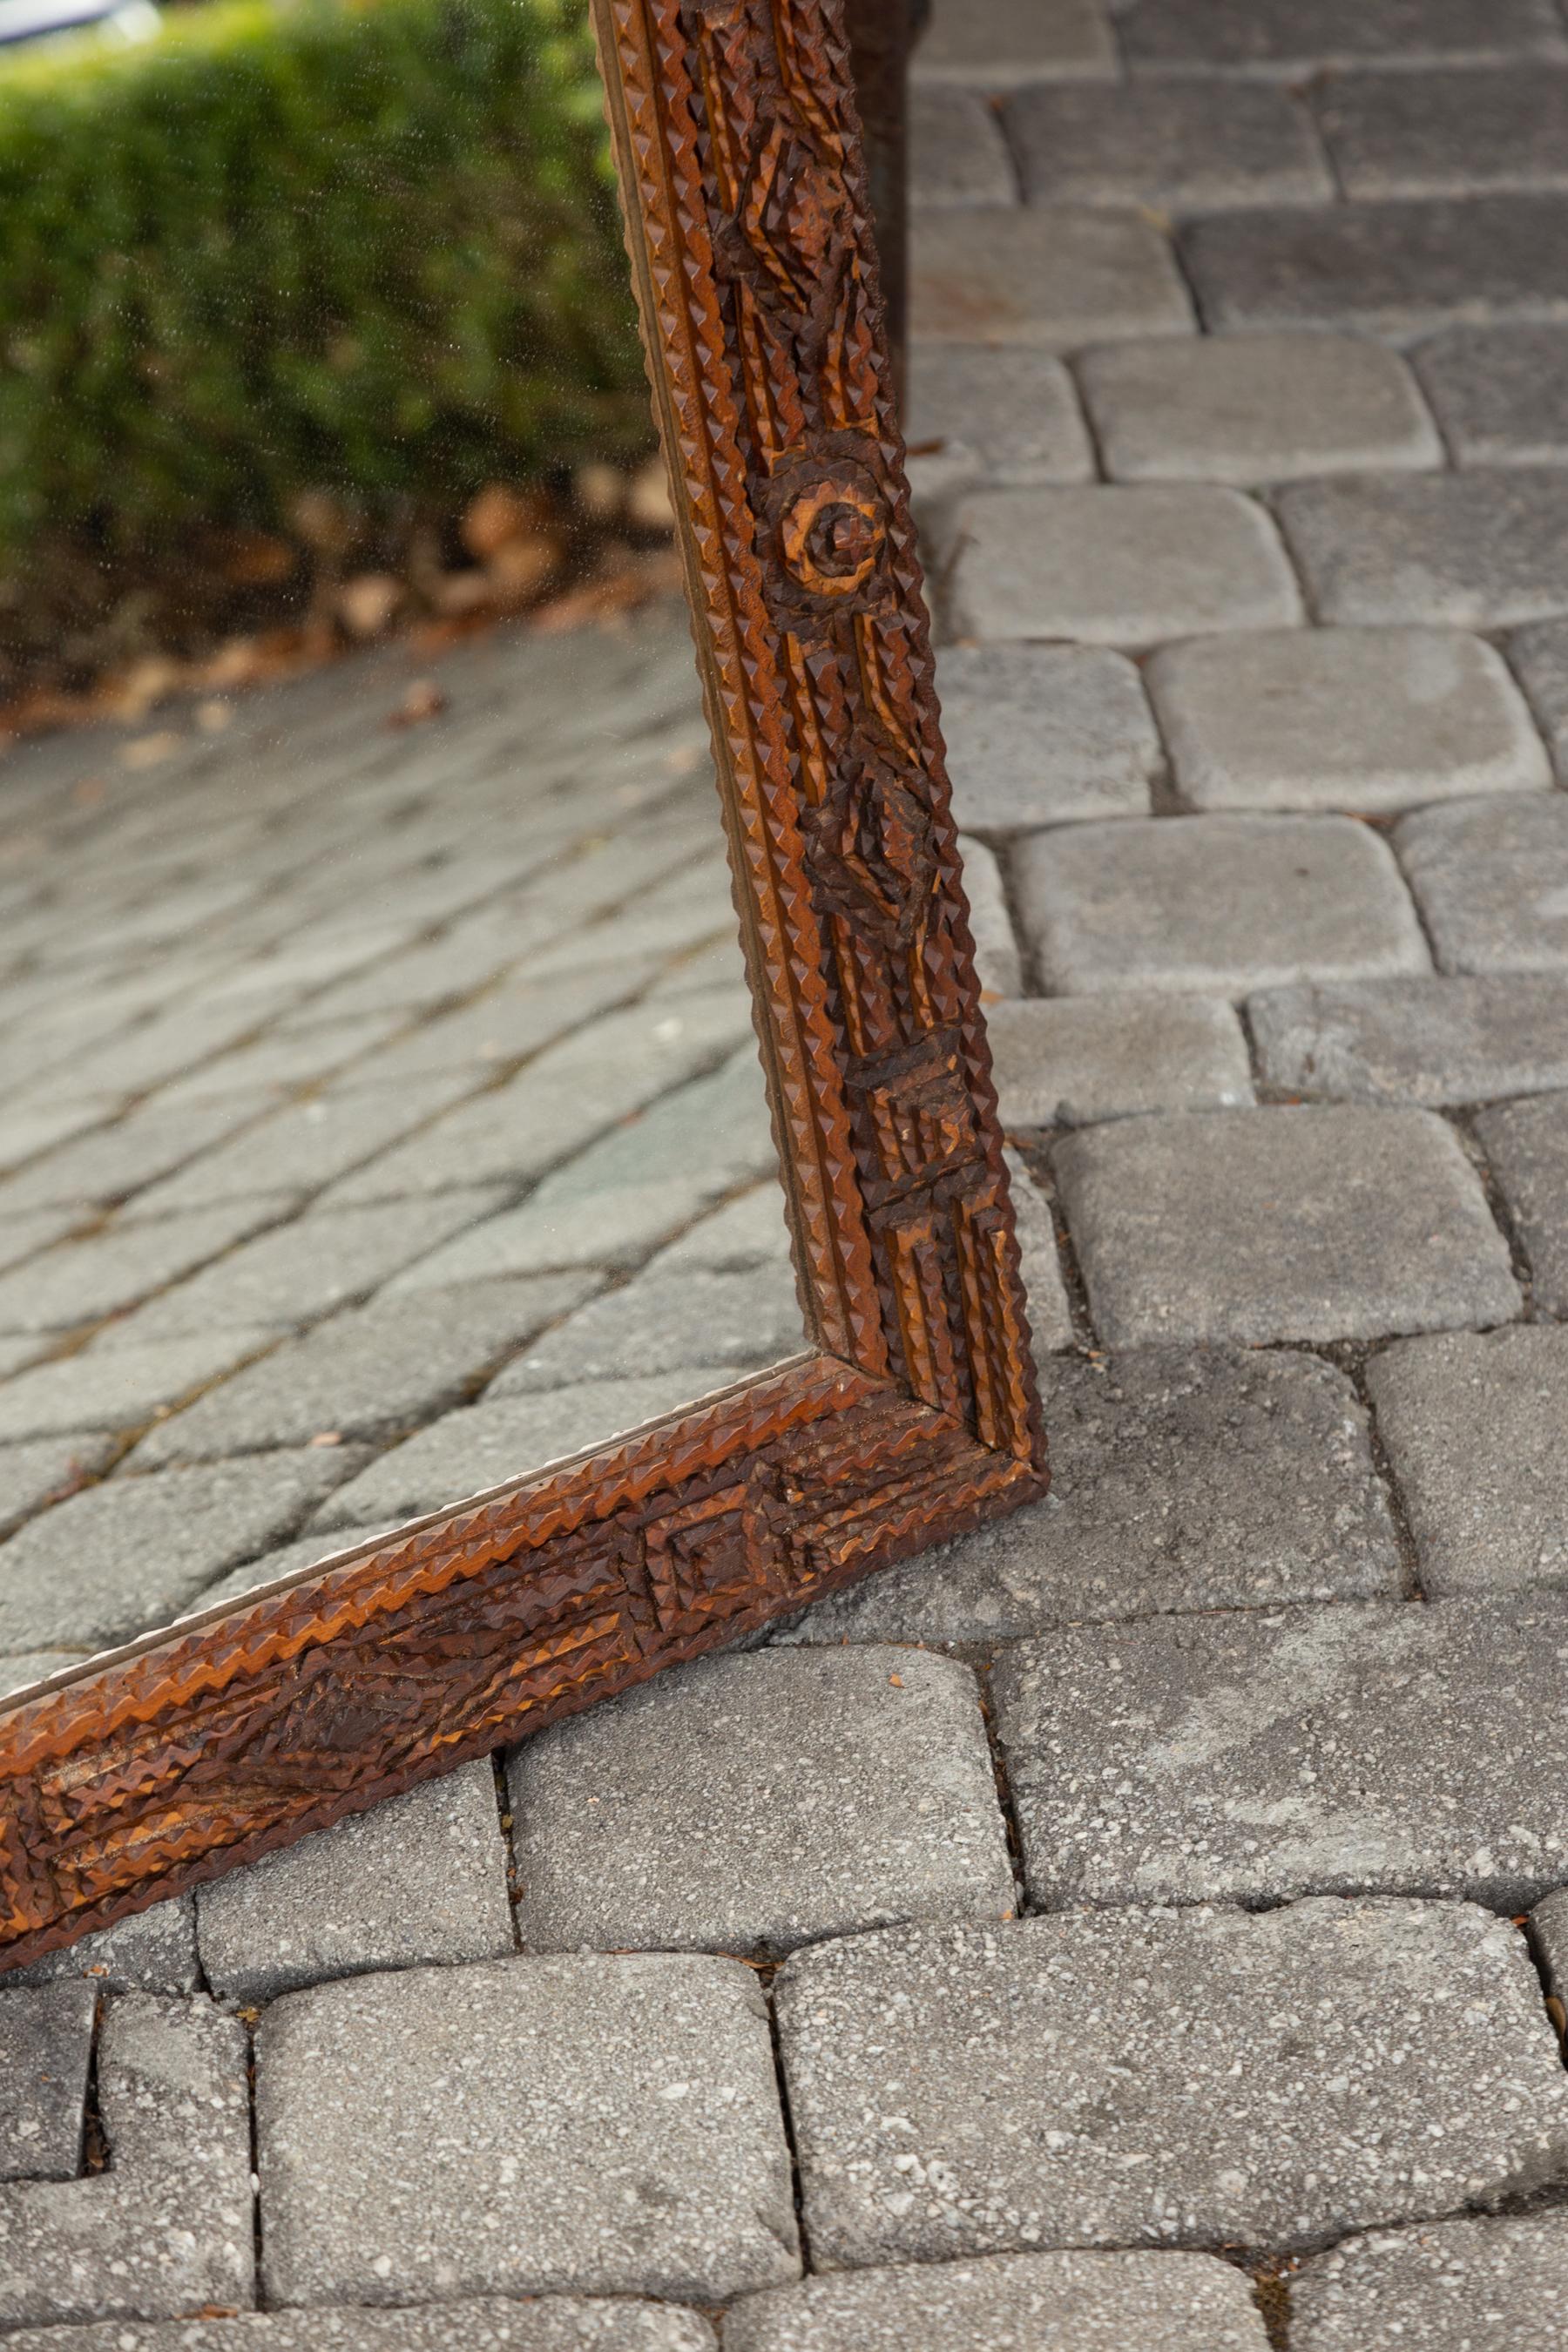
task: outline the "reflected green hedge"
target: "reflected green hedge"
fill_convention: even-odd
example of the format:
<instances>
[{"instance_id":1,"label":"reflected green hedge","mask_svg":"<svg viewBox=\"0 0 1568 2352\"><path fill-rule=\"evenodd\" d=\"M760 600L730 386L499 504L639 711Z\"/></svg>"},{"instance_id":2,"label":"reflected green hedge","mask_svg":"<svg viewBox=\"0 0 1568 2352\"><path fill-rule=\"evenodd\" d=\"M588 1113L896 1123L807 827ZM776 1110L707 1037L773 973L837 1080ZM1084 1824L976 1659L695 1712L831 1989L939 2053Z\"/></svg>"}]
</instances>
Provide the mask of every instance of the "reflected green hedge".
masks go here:
<instances>
[{"instance_id":1,"label":"reflected green hedge","mask_svg":"<svg viewBox=\"0 0 1568 2352\"><path fill-rule=\"evenodd\" d=\"M140 48L0 60L0 596L13 648L30 588L79 598L84 554L119 582L165 564L195 531L280 528L300 490L328 488L374 518L449 510L484 483L647 443L647 412L589 34L574 0L224 0L171 16L162 37Z\"/></svg>"}]
</instances>

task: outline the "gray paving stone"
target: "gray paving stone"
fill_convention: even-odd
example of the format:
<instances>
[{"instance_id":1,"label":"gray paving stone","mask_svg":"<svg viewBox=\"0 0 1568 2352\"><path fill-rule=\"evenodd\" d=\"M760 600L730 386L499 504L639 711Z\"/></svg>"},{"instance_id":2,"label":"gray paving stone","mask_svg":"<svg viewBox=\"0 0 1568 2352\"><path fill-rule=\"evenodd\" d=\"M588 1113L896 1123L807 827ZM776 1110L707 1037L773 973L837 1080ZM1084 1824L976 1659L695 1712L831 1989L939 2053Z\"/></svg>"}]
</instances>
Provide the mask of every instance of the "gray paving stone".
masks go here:
<instances>
[{"instance_id":1,"label":"gray paving stone","mask_svg":"<svg viewBox=\"0 0 1568 2352\"><path fill-rule=\"evenodd\" d=\"M475 2292L655 2294L705 2304L795 2277L801 2263L764 2000L751 1972L732 1960L641 1955L500 1961L471 1968L362 1977L289 1996L268 2013L258 2034L257 2096L265 2281L269 2298L297 2304L436 2300Z\"/></svg>"},{"instance_id":2,"label":"gray paving stone","mask_svg":"<svg viewBox=\"0 0 1568 2352\"><path fill-rule=\"evenodd\" d=\"M982 646L943 646L938 657L938 680L956 818L968 832L1000 834L1064 819L1148 814L1151 780L1162 765L1162 751L1137 668L1121 655L1099 647L1000 644Z\"/></svg>"},{"instance_id":3,"label":"gray paving stone","mask_svg":"<svg viewBox=\"0 0 1568 2352\"><path fill-rule=\"evenodd\" d=\"M16 2352L713 2352L717 2340L704 2318L686 2308L616 2298L602 2300L554 2297L545 2300L466 2300L404 2310L316 2309L306 2312L243 2313L230 2319L189 2319L137 2326L120 2322L68 2331L20 2331L12 2340Z\"/></svg>"},{"instance_id":4,"label":"gray paving stone","mask_svg":"<svg viewBox=\"0 0 1568 2352\"><path fill-rule=\"evenodd\" d=\"M1137 1113L1238 1108L1254 1101L1247 1045L1234 1007L1219 998L1121 995L1017 1001L990 1008L987 1029L1003 1122L1007 1129L1083 1125Z\"/></svg>"},{"instance_id":5,"label":"gray paving stone","mask_svg":"<svg viewBox=\"0 0 1568 2352\"><path fill-rule=\"evenodd\" d=\"M134 1469L215 1458L268 1447L308 1445L331 1432L347 1440L388 1439L465 1402L499 1360L591 1295L596 1277L577 1272L416 1293L338 1315L248 1368L152 1430L131 1456Z\"/></svg>"},{"instance_id":6,"label":"gray paving stone","mask_svg":"<svg viewBox=\"0 0 1568 2352\"><path fill-rule=\"evenodd\" d=\"M963 885L967 904L976 976L984 1003L1021 993L1023 983L1021 961L999 862L990 845L969 835L961 835L959 845L963 866Z\"/></svg>"},{"instance_id":7,"label":"gray paving stone","mask_svg":"<svg viewBox=\"0 0 1568 2352\"><path fill-rule=\"evenodd\" d=\"M1018 1152L1007 1148L1003 1154L1008 1174L1036 1363L1041 1365L1051 1352L1073 1346L1076 1335L1058 1252L1055 1222L1052 1206Z\"/></svg>"},{"instance_id":8,"label":"gray paving stone","mask_svg":"<svg viewBox=\"0 0 1568 2352\"><path fill-rule=\"evenodd\" d=\"M745 1370L798 1353L806 1343L793 1274L786 1263L727 1274L689 1271L662 1277L647 1275L579 1308L500 1372L486 1391L487 1400L555 1391L575 1382L616 1381L670 1372L688 1365L728 1365Z\"/></svg>"},{"instance_id":9,"label":"gray paving stone","mask_svg":"<svg viewBox=\"0 0 1568 2352\"><path fill-rule=\"evenodd\" d=\"M510 1954L514 1948L507 1893L507 1856L491 1762L482 1758L197 1890L198 1948L208 1983L219 1997L258 2002L321 1979L373 1970L485 1960Z\"/></svg>"},{"instance_id":10,"label":"gray paving stone","mask_svg":"<svg viewBox=\"0 0 1568 2352\"><path fill-rule=\"evenodd\" d=\"M53 1985L87 1978L100 1992L194 1993L199 1983L195 1945L194 1897L186 1895L167 1898L23 1968L11 1970L0 1982L9 1985Z\"/></svg>"},{"instance_id":11,"label":"gray paving stone","mask_svg":"<svg viewBox=\"0 0 1568 2352\"><path fill-rule=\"evenodd\" d=\"M78 1651L45 1650L26 1653L0 1659L0 1696L11 1696L59 1672L81 1664L87 1654Z\"/></svg>"},{"instance_id":12,"label":"gray paving stone","mask_svg":"<svg viewBox=\"0 0 1568 2352\"><path fill-rule=\"evenodd\" d=\"M1059 359L1025 344L995 346L955 341L917 344L910 353L905 432L910 451L910 478L918 498L978 478L1021 483L1092 480L1095 470L1093 452L1070 376Z\"/></svg>"},{"instance_id":13,"label":"gray paving stone","mask_svg":"<svg viewBox=\"0 0 1568 2352\"><path fill-rule=\"evenodd\" d=\"M258 1459L110 1479L79 1493L31 1520L0 1549L0 1649L17 1652L51 1646L100 1649L175 1618L225 1570L283 1535L354 1463L330 1450L307 1449Z\"/></svg>"},{"instance_id":14,"label":"gray paving stone","mask_svg":"<svg viewBox=\"0 0 1568 2352\"><path fill-rule=\"evenodd\" d=\"M703 1660L547 1730L513 1752L508 1773L522 1881L518 1923L528 1948L712 1948L751 1957L775 1956L808 1940L911 1918L1010 1917L1016 1900L976 1684L968 1668L913 1651L773 1649Z\"/></svg>"},{"instance_id":15,"label":"gray paving stone","mask_svg":"<svg viewBox=\"0 0 1568 2352\"><path fill-rule=\"evenodd\" d=\"M1232 995L1305 979L1342 980L1427 971L1430 961L1409 898L1387 845L1367 828L1340 817L1216 815L1088 824L1030 836L1014 847L1013 872L1021 919L1047 989L1066 993L1173 990Z\"/></svg>"},{"instance_id":16,"label":"gray paving stone","mask_svg":"<svg viewBox=\"0 0 1568 2352\"><path fill-rule=\"evenodd\" d=\"M1133 66L1166 72L1225 71L1292 76L1307 66L1347 67L1368 61L1396 69L1440 62L1476 63L1501 55L1552 56L1563 50L1562 26L1546 0L1423 0L1414 10L1405 0L1137 0L1121 14L1121 41Z\"/></svg>"},{"instance_id":17,"label":"gray paving stone","mask_svg":"<svg viewBox=\"0 0 1568 2352\"><path fill-rule=\"evenodd\" d=\"M912 73L917 82L929 79L1000 89L1037 79L1113 75L1117 69L1116 49L1106 13L1092 0L936 0L929 25L913 54Z\"/></svg>"},{"instance_id":18,"label":"gray paving stone","mask_svg":"<svg viewBox=\"0 0 1568 2352\"><path fill-rule=\"evenodd\" d=\"M1568 621L1537 624L1514 634L1508 641L1510 661L1521 679L1551 751L1560 782L1568 779Z\"/></svg>"},{"instance_id":19,"label":"gray paving stone","mask_svg":"<svg viewBox=\"0 0 1568 2352\"><path fill-rule=\"evenodd\" d=\"M1416 898L1441 970L1459 973L1554 971L1568 967L1568 798L1553 793L1500 805L1481 800L1423 812L1403 819L1394 836L1396 852Z\"/></svg>"},{"instance_id":20,"label":"gray paving stone","mask_svg":"<svg viewBox=\"0 0 1568 2352\"><path fill-rule=\"evenodd\" d=\"M1491 1109L1479 1119L1477 1130L1530 1262L1537 1312L1568 1318L1568 1093Z\"/></svg>"},{"instance_id":21,"label":"gray paving stone","mask_svg":"<svg viewBox=\"0 0 1568 2352\"><path fill-rule=\"evenodd\" d=\"M1508 1321L1521 1311L1507 1246L1491 1218L1479 1181L1457 1139L1436 1115L1422 1110L1322 1107L1128 1120L1075 1134L1057 1148L1055 1166L1100 1338L1112 1348L1194 1340L1265 1344L1280 1340L1320 1342Z\"/></svg>"},{"instance_id":22,"label":"gray paving stone","mask_svg":"<svg viewBox=\"0 0 1568 2352\"><path fill-rule=\"evenodd\" d=\"M1568 1887L1556 1887L1534 1906L1528 1924L1531 1941L1549 1997L1563 2004L1568 1997Z\"/></svg>"},{"instance_id":23,"label":"gray paving stone","mask_svg":"<svg viewBox=\"0 0 1568 2352\"><path fill-rule=\"evenodd\" d=\"M1568 1581L1568 1471L1561 1439L1568 1420L1568 1330L1552 1327L1526 1327L1485 1334L1450 1334L1403 1342L1372 1360L1366 1371L1383 1437L1415 1533L1423 1586L1433 1596L1548 1586Z\"/></svg>"},{"instance_id":24,"label":"gray paving stone","mask_svg":"<svg viewBox=\"0 0 1568 2352\"><path fill-rule=\"evenodd\" d=\"M0 1276L0 1328L27 1332L70 1328L116 1314L184 1276L268 1224L292 1203L275 1195L264 1195L165 1220L112 1226L89 1238L61 1244L31 1263Z\"/></svg>"},{"instance_id":25,"label":"gray paving stone","mask_svg":"<svg viewBox=\"0 0 1568 2352\"><path fill-rule=\"evenodd\" d=\"M1304 2264L1290 2282L1291 2342L1301 2352L1505 2352L1506 2347L1538 2336L1543 2325L1550 2327L1568 2289L1568 2221L1559 2213L1540 2216L1453 2220L1422 2228L1359 2237Z\"/></svg>"},{"instance_id":26,"label":"gray paving stone","mask_svg":"<svg viewBox=\"0 0 1568 2352\"><path fill-rule=\"evenodd\" d=\"M1121 482L1191 478L1244 487L1328 473L1422 468L1442 464L1443 448L1401 358L1363 339L1320 332L1169 339L1117 345L1083 354L1077 371L1109 476Z\"/></svg>"},{"instance_id":27,"label":"gray paving stone","mask_svg":"<svg viewBox=\"0 0 1568 2352\"><path fill-rule=\"evenodd\" d=\"M1508 190L1541 191L1568 188L1568 68L1535 60L1486 68L1398 74L1382 72L1337 76L1326 89L1319 108L1319 121L1345 194L1354 199L1464 195Z\"/></svg>"},{"instance_id":28,"label":"gray paving stone","mask_svg":"<svg viewBox=\"0 0 1568 2352\"><path fill-rule=\"evenodd\" d=\"M392 1522L458 1501L680 1408L707 1391L727 1385L738 1376L731 1366L686 1367L657 1376L576 1384L552 1392L482 1402L446 1415L391 1450L331 1495L316 1516L316 1525L328 1528Z\"/></svg>"},{"instance_id":29,"label":"gray paving stone","mask_svg":"<svg viewBox=\"0 0 1568 2352\"><path fill-rule=\"evenodd\" d=\"M1004 205L1015 201L1017 191L1013 163L996 115L974 92L951 87L917 84L910 91L909 108L910 202L921 210L955 206Z\"/></svg>"},{"instance_id":30,"label":"gray paving stone","mask_svg":"<svg viewBox=\"0 0 1568 2352\"><path fill-rule=\"evenodd\" d=\"M1554 1599L1541 1598L1165 1618L1121 1627L1112 1645L1092 1629L1065 1629L1005 1652L994 1678L998 1725L1015 1800L1031 1902L1054 1911L1105 1905L1279 1902L1310 1895L1462 1896L1510 1914L1527 1908L1564 1876L1568 1848L1555 1791L1561 1777L1562 1707Z\"/></svg>"},{"instance_id":31,"label":"gray paving stone","mask_svg":"<svg viewBox=\"0 0 1568 2352\"><path fill-rule=\"evenodd\" d=\"M1285 1351L1157 1349L1054 1362L1042 1372L1042 1397L1051 1445L1052 1486L1049 1496L973 1535L934 1549L808 1611L781 1640L888 1640L974 1643L1016 1640L1076 1621L1100 1622L1167 1612L1257 1608L1277 1602L1398 1598L1403 1582L1397 1534L1372 1459L1367 1419L1346 1376L1318 1359Z\"/></svg>"},{"instance_id":32,"label":"gray paving stone","mask_svg":"<svg viewBox=\"0 0 1568 2352\"><path fill-rule=\"evenodd\" d=\"M75 2179L80 2162L87 2088L97 1995L88 1984L65 1984L35 1990L13 1990L0 1978L0 2180Z\"/></svg>"},{"instance_id":33,"label":"gray paving stone","mask_svg":"<svg viewBox=\"0 0 1568 2352\"><path fill-rule=\"evenodd\" d=\"M1552 326L1518 326L1506 328L1456 328L1416 347L1411 357L1456 461L1465 465L1497 466L1561 463L1568 457L1568 330Z\"/></svg>"},{"instance_id":34,"label":"gray paving stone","mask_svg":"<svg viewBox=\"0 0 1568 2352\"><path fill-rule=\"evenodd\" d=\"M1264 1080L1272 1087L1316 1098L1441 1107L1568 1087L1568 975L1523 974L1467 978L1417 978L1331 987L1306 986L1261 992L1248 1000L1247 1011Z\"/></svg>"},{"instance_id":35,"label":"gray paving stone","mask_svg":"<svg viewBox=\"0 0 1568 2352\"><path fill-rule=\"evenodd\" d=\"M984 2352L991 2347L1049 2352L1070 2346L1074 2352L1265 2352L1268 2339L1249 2283L1240 2272L1208 2255L1132 2252L997 2255L969 2263L891 2268L814 2278L736 2303L725 2315L725 2352L907 2352L917 2342L925 2352Z\"/></svg>"},{"instance_id":36,"label":"gray paving stone","mask_svg":"<svg viewBox=\"0 0 1568 2352\"><path fill-rule=\"evenodd\" d=\"M958 634L991 640L1066 637L1135 648L1197 631L1264 628L1300 619L1300 595L1270 519L1237 490L1186 483L978 491L965 498L955 517L956 553L948 592Z\"/></svg>"},{"instance_id":37,"label":"gray paving stone","mask_svg":"<svg viewBox=\"0 0 1568 2352\"><path fill-rule=\"evenodd\" d=\"M193 1332L165 1341L92 1347L40 1365L0 1386L0 1437L7 1441L83 1430L126 1431L150 1422L186 1396L276 1340L277 1332L258 1325Z\"/></svg>"},{"instance_id":38,"label":"gray paving stone","mask_svg":"<svg viewBox=\"0 0 1568 2352\"><path fill-rule=\"evenodd\" d=\"M1289 93L1270 87L1149 80L1030 88L1009 100L1005 117L1009 138L1020 162L1025 199L1031 204L1141 207L1161 214L1208 213L1237 205L1328 202L1334 187L1310 116Z\"/></svg>"},{"instance_id":39,"label":"gray paving stone","mask_svg":"<svg viewBox=\"0 0 1568 2352\"><path fill-rule=\"evenodd\" d=\"M1067 2244L1205 2244L1306 2248L1358 2228L1499 2202L1568 2173L1568 2089L1519 1932L1472 1906L1322 1900L1263 1913L1142 1911L979 1926L889 1929L795 1954L778 1979L778 2014L814 2262L822 2269Z\"/></svg>"},{"instance_id":40,"label":"gray paving stone","mask_svg":"<svg viewBox=\"0 0 1568 2352\"><path fill-rule=\"evenodd\" d=\"M0 2189L0 2321L13 2328L121 2317L168 2318L214 2305L232 2310L254 2299L254 2246L246 2039L242 2027L203 1998L175 2001L133 1992L110 2000L100 2039L98 2078L100 2108L110 2153L109 2171L81 2180L22 2182Z\"/></svg>"},{"instance_id":41,"label":"gray paving stone","mask_svg":"<svg viewBox=\"0 0 1568 2352\"><path fill-rule=\"evenodd\" d=\"M1568 609L1568 473L1560 468L1517 468L1421 477L1369 478L1294 485L1280 496L1279 516L1319 617L1341 624L1423 622L1491 628L1542 618Z\"/></svg>"},{"instance_id":42,"label":"gray paving stone","mask_svg":"<svg viewBox=\"0 0 1568 2352\"><path fill-rule=\"evenodd\" d=\"M444 1075L421 1074L384 1087L360 1086L348 1091L321 1094L279 1110L141 1193L132 1206L134 1215L163 1213L262 1192L312 1193L390 1146L448 1106L474 1082L467 1073L448 1071Z\"/></svg>"},{"instance_id":43,"label":"gray paving stone","mask_svg":"<svg viewBox=\"0 0 1568 2352\"><path fill-rule=\"evenodd\" d=\"M1184 261L1205 322L1210 330L1339 326L1401 339L1431 333L1452 323L1549 320L1568 316L1568 201L1557 194L1504 194L1318 208L1285 206L1217 215L1187 225L1180 238Z\"/></svg>"},{"instance_id":44,"label":"gray paving stone","mask_svg":"<svg viewBox=\"0 0 1568 2352\"><path fill-rule=\"evenodd\" d=\"M1547 789L1552 774L1529 710L1500 656L1484 640L1456 630L1384 627L1260 632L1201 639L1162 648L1148 666L1146 679L1169 747L1173 779L1185 802L1197 809L1342 810L1376 814L1460 796Z\"/></svg>"},{"instance_id":45,"label":"gray paving stone","mask_svg":"<svg viewBox=\"0 0 1568 2352\"><path fill-rule=\"evenodd\" d=\"M911 251L910 332L913 342L1026 343L1059 352L1092 341L1193 330L1192 305L1165 240L1152 226L1137 217L1068 209L997 207L922 215L914 225Z\"/></svg>"},{"instance_id":46,"label":"gray paving stone","mask_svg":"<svg viewBox=\"0 0 1568 2352\"><path fill-rule=\"evenodd\" d=\"M106 1435L54 1436L0 1445L0 1529L8 1530L43 1506L73 1492L90 1474L102 1467L114 1450L113 1441Z\"/></svg>"}]
</instances>

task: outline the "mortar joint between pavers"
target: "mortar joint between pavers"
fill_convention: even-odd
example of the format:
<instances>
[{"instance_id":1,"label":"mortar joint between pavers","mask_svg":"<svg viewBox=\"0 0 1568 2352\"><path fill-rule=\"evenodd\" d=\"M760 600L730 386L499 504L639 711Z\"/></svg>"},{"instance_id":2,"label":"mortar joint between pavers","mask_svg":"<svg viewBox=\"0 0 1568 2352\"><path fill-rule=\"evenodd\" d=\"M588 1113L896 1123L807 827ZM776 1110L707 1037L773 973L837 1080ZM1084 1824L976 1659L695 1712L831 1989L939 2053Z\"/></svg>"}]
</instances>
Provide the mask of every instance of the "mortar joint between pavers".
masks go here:
<instances>
[{"instance_id":1,"label":"mortar joint between pavers","mask_svg":"<svg viewBox=\"0 0 1568 2352\"><path fill-rule=\"evenodd\" d=\"M1440 1108L1437 1114L1456 1135L1480 1183L1489 1213L1507 1244L1512 1272L1523 1297L1520 1320L1531 1324L1536 1321L1532 1267L1506 1192L1493 1171L1476 1124L1482 1111L1498 1106L1489 1103ZM1507 1097L1508 1101L1531 1098Z\"/></svg>"}]
</instances>

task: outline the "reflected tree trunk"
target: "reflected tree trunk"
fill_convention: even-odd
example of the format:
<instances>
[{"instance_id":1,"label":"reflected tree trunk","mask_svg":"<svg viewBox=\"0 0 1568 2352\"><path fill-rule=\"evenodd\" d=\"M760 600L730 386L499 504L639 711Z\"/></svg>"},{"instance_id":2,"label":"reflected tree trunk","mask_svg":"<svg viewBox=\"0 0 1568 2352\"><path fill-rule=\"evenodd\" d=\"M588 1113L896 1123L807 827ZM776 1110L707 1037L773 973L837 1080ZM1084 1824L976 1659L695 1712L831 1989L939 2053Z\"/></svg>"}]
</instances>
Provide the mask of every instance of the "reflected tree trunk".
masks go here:
<instances>
[{"instance_id":1,"label":"reflected tree trunk","mask_svg":"<svg viewBox=\"0 0 1568 2352\"><path fill-rule=\"evenodd\" d=\"M898 393L903 394L908 318L908 221L909 201L908 68L910 50L926 12L926 0L847 0L846 16L864 135L865 155L872 200L881 283L887 308L887 328Z\"/></svg>"}]
</instances>

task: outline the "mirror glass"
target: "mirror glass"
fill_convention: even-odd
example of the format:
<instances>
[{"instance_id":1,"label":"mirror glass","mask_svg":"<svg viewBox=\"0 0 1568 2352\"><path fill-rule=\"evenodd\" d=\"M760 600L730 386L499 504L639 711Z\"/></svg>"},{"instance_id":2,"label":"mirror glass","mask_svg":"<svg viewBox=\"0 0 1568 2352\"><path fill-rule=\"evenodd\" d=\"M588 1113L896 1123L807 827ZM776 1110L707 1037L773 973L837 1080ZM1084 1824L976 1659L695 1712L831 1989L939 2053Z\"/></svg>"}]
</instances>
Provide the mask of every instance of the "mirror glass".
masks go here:
<instances>
[{"instance_id":1,"label":"mirror glass","mask_svg":"<svg viewBox=\"0 0 1568 2352\"><path fill-rule=\"evenodd\" d=\"M0 325L15 362L0 425L0 1687L30 1681L650 1418L798 1349L803 1338L711 772L585 29L542 0L291 6L136 1L62 33L0 47L0 153L11 258L0 260Z\"/></svg>"}]
</instances>

